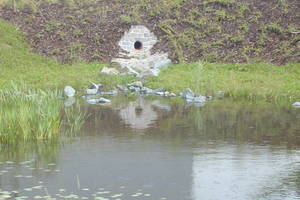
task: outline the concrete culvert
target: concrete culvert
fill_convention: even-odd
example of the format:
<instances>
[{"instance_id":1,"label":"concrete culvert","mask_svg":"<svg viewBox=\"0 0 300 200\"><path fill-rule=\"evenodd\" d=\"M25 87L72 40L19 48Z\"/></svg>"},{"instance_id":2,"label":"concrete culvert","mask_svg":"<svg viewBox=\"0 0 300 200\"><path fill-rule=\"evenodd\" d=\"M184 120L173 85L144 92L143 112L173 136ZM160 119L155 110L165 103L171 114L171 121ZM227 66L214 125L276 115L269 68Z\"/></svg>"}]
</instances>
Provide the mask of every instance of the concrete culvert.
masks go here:
<instances>
[{"instance_id":1,"label":"concrete culvert","mask_svg":"<svg viewBox=\"0 0 300 200\"><path fill-rule=\"evenodd\" d=\"M142 42L138 41L137 40L134 44L134 48L137 50L141 50L143 45L142 46Z\"/></svg>"},{"instance_id":2,"label":"concrete culvert","mask_svg":"<svg viewBox=\"0 0 300 200\"><path fill-rule=\"evenodd\" d=\"M132 26L128 31L126 31L118 43L120 48L120 52L116 57L111 60L112 63L118 63L124 72L135 75L140 77L152 75L156 75L160 72L161 68L165 67L171 63L171 61L168 57L168 54L158 50L155 53L151 52L152 47L158 42L157 37L146 27L142 25Z\"/></svg>"}]
</instances>

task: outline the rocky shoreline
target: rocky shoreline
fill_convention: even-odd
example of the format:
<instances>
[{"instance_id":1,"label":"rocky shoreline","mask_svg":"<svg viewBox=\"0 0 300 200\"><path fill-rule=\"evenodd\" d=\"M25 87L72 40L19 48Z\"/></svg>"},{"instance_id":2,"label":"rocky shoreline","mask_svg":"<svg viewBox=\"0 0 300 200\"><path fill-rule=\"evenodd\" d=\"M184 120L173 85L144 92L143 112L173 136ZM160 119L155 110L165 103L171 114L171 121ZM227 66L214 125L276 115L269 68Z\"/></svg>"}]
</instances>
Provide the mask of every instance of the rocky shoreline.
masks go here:
<instances>
[{"instance_id":1,"label":"rocky shoreline","mask_svg":"<svg viewBox=\"0 0 300 200\"><path fill-rule=\"evenodd\" d=\"M169 98L180 97L188 104L194 104L198 106L202 106L208 101L214 98L211 96L206 96L197 94L193 92L190 88L186 88L182 93L176 94L167 90L163 88L152 89L144 86L141 81L137 81L126 85L117 85L115 89L107 91L103 91L103 85L99 84L91 83L89 88L85 89L84 94L82 97L86 103L91 104L110 104L111 100L106 97L111 96L115 96L121 94L133 94L133 95L146 97L147 96L153 96L165 98ZM76 102L73 100L76 93L75 89L70 86L66 86L64 89L64 96L67 97L65 105L69 106ZM218 91L215 96L218 98L224 98L224 91Z\"/></svg>"}]
</instances>

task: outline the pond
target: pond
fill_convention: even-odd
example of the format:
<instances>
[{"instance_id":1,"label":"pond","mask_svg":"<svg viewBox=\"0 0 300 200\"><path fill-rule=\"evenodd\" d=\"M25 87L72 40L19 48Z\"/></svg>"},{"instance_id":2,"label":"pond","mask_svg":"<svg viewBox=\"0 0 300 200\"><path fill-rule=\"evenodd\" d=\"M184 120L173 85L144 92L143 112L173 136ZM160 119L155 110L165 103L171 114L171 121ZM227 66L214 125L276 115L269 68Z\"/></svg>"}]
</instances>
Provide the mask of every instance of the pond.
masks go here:
<instances>
[{"instance_id":1,"label":"pond","mask_svg":"<svg viewBox=\"0 0 300 200\"><path fill-rule=\"evenodd\" d=\"M82 105L83 109L87 112L84 124L79 133L68 137L64 137L59 141L17 144L17 146L1 146L0 161L0 199L64 199L133 200L137 199L150 200L198 200L205 199L251 200L255 199L268 200L283 200L300 199L300 109L266 103L248 102L229 100L214 100L201 107L194 105L185 105L178 99L173 100L115 97L111 105Z\"/></svg>"}]
</instances>

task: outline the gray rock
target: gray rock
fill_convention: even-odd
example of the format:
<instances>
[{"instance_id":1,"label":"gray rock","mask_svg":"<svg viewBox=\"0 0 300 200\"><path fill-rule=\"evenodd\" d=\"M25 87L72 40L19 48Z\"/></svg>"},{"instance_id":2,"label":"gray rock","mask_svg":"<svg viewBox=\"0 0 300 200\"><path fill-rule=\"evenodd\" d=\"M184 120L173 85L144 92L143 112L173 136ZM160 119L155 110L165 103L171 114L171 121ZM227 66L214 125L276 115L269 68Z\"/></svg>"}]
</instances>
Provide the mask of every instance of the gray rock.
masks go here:
<instances>
[{"instance_id":1,"label":"gray rock","mask_svg":"<svg viewBox=\"0 0 300 200\"><path fill-rule=\"evenodd\" d=\"M300 107L300 102L295 102L295 103L291 105L295 107Z\"/></svg>"},{"instance_id":2,"label":"gray rock","mask_svg":"<svg viewBox=\"0 0 300 200\"><path fill-rule=\"evenodd\" d=\"M141 90L141 88L132 86L129 86L128 89L132 92L140 92Z\"/></svg>"},{"instance_id":3,"label":"gray rock","mask_svg":"<svg viewBox=\"0 0 300 200\"><path fill-rule=\"evenodd\" d=\"M88 89L98 89L103 88L103 84L99 84L91 83L91 84Z\"/></svg>"},{"instance_id":4,"label":"gray rock","mask_svg":"<svg viewBox=\"0 0 300 200\"><path fill-rule=\"evenodd\" d=\"M188 99L192 100L193 99L195 95L191 89L190 88L186 88L181 94L181 95L184 99Z\"/></svg>"},{"instance_id":5,"label":"gray rock","mask_svg":"<svg viewBox=\"0 0 300 200\"><path fill-rule=\"evenodd\" d=\"M88 95L96 95L99 91L99 89L95 89L97 88L93 89L86 89L85 94Z\"/></svg>"},{"instance_id":6,"label":"gray rock","mask_svg":"<svg viewBox=\"0 0 300 200\"><path fill-rule=\"evenodd\" d=\"M138 81L134 82L130 84L128 84L128 87L132 87L130 86L142 88L143 87L143 83L141 81Z\"/></svg>"},{"instance_id":7,"label":"gray rock","mask_svg":"<svg viewBox=\"0 0 300 200\"><path fill-rule=\"evenodd\" d=\"M137 89L133 86L129 86L128 88L131 92L135 92L136 90Z\"/></svg>"},{"instance_id":8,"label":"gray rock","mask_svg":"<svg viewBox=\"0 0 300 200\"><path fill-rule=\"evenodd\" d=\"M111 103L111 100L104 98L100 98L99 101L99 103L106 104Z\"/></svg>"},{"instance_id":9,"label":"gray rock","mask_svg":"<svg viewBox=\"0 0 300 200\"><path fill-rule=\"evenodd\" d=\"M69 86L66 86L64 89L64 95L68 97L74 97L76 92L76 91L73 87Z\"/></svg>"},{"instance_id":10,"label":"gray rock","mask_svg":"<svg viewBox=\"0 0 300 200\"><path fill-rule=\"evenodd\" d=\"M85 94L90 95L94 95L98 94L103 86L104 85L100 84L91 83L91 84L87 90L86 88Z\"/></svg>"},{"instance_id":11,"label":"gray rock","mask_svg":"<svg viewBox=\"0 0 300 200\"><path fill-rule=\"evenodd\" d=\"M141 93L146 94L152 94L153 92L153 90L149 88L145 87L142 87L140 91Z\"/></svg>"},{"instance_id":12,"label":"gray rock","mask_svg":"<svg viewBox=\"0 0 300 200\"><path fill-rule=\"evenodd\" d=\"M135 87L135 92L140 92L141 90L141 88L137 87Z\"/></svg>"},{"instance_id":13,"label":"gray rock","mask_svg":"<svg viewBox=\"0 0 300 200\"><path fill-rule=\"evenodd\" d=\"M204 103L206 101L206 97L204 96L198 96L196 97L192 100L196 103Z\"/></svg>"},{"instance_id":14,"label":"gray rock","mask_svg":"<svg viewBox=\"0 0 300 200\"><path fill-rule=\"evenodd\" d=\"M155 92L155 95L160 96L165 96L165 93L163 92Z\"/></svg>"}]
</instances>

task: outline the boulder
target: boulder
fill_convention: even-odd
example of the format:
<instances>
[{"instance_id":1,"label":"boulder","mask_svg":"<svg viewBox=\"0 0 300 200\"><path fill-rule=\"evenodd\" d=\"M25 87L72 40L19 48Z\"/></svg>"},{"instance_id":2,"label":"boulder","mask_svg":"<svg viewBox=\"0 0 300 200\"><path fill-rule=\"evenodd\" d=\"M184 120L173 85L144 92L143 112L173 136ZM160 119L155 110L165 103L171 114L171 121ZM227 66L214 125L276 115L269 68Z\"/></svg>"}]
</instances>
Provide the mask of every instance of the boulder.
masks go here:
<instances>
[{"instance_id":1,"label":"boulder","mask_svg":"<svg viewBox=\"0 0 300 200\"><path fill-rule=\"evenodd\" d=\"M73 87L69 86L65 86L64 91L64 95L68 97L69 98L70 97L74 97L76 92L76 91Z\"/></svg>"}]
</instances>

